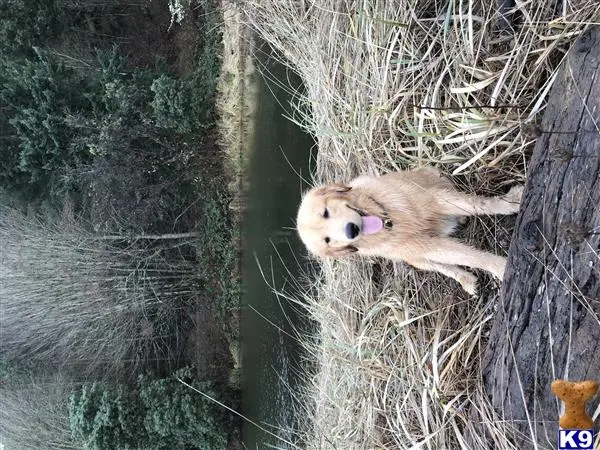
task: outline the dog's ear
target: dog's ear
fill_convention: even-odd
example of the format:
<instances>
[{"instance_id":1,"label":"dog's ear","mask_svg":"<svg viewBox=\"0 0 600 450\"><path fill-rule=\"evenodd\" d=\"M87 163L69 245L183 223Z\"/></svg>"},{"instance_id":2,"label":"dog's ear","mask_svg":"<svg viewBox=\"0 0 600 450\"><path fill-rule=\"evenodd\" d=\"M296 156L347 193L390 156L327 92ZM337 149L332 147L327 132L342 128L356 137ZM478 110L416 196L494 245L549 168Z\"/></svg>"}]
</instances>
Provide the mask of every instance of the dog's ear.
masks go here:
<instances>
[{"instance_id":1,"label":"dog's ear","mask_svg":"<svg viewBox=\"0 0 600 450\"><path fill-rule=\"evenodd\" d=\"M314 191L316 195L324 195L338 193L336 194L343 193L350 191L353 188L340 183L333 183L318 187Z\"/></svg>"},{"instance_id":2,"label":"dog's ear","mask_svg":"<svg viewBox=\"0 0 600 450\"><path fill-rule=\"evenodd\" d=\"M355 253L359 250L357 247L351 245L347 245L342 247L327 247L324 252L325 256L331 258L338 258Z\"/></svg>"}]
</instances>

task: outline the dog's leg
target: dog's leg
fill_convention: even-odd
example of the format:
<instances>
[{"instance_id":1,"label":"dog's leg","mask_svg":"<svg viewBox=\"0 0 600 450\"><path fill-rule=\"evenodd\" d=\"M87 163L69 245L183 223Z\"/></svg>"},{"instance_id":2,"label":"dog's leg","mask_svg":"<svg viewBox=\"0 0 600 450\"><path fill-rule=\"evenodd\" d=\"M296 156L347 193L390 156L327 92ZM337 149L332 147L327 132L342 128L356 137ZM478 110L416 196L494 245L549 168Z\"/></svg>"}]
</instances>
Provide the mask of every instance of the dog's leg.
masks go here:
<instances>
[{"instance_id":1,"label":"dog's leg","mask_svg":"<svg viewBox=\"0 0 600 450\"><path fill-rule=\"evenodd\" d=\"M506 264L506 258L487 252L473 248L450 238L433 238L428 245L429 250L425 250L422 256L431 262L449 265L458 265L485 270L489 272L502 281Z\"/></svg>"},{"instance_id":2,"label":"dog's leg","mask_svg":"<svg viewBox=\"0 0 600 450\"><path fill-rule=\"evenodd\" d=\"M428 271L434 271L454 279L462 286L465 291L471 295L475 295L477 290L477 278L471 273L453 265L442 264L427 260L410 261L410 264L416 268Z\"/></svg>"},{"instance_id":3,"label":"dog's leg","mask_svg":"<svg viewBox=\"0 0 600 450\"><path fill-rule=\"evenodd\" d=\"M439 196L439 203L442 213L448 215L464 216L475 215L488 215L497 214L508 215L518 213L523 190L523 185L514 185L505 196L489 197L470 195L454 191L447 191Z\"/></svg>"}]
</instances>

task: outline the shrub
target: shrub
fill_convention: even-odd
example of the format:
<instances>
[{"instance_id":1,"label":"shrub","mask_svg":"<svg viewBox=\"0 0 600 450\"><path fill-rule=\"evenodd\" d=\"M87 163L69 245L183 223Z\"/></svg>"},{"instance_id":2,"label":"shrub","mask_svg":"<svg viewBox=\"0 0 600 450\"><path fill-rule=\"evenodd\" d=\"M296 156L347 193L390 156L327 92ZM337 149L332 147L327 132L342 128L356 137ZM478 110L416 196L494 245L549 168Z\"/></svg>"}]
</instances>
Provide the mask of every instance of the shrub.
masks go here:
<instances>
[{"instance_id":1,"label":"shrub","mask_svg":"<svg viewBox=\"0 0 600 450\"><path fill-rule=\"evenodd\" d=\"M183 449L196 448L209 450L226 448L227 438L224 430L226 423L226 415L212 403L179 382L175 377L186 378L195 388L214 397L216 396L213 384L208 382L191 381L191 369L182 369L173 376L165 379L155 379L145 376L140 376L135 388L129 389L124 386L110 387L97 384L87 385L79 392L72 395L69 407L69 414L73 438L82 443L85 449L95 450L134 449L141 448L150 450Z\"/></svg>"},{"instance_id":2,"label":"shrub","mask_svg":"<svg viewBox=\"0 0 600 450\"><path fill-rule=\"evenodd\" d=\"M202 37L203 42L194 70L187 78L180 80L165 74L154 80L152 87L154 98L152 102L153 113L158 126L172 130L180 133L201 132L214 125L215 117L215 100L216 88L221 66L220 55L222 44L219 24L220 18L218 1L210 0L201 0L195 8L201 8L201 14L206 22L203 27ZM173 20L179 22L183 19L185 8L181 1L169 1Z\"/></svg>"},{"instance_id":3,"label":"shrub","mask_svg":"<svg viewBox=\"0 0 600 450\"><path fill-rule=\"evenodd\" d=\"M241 280L231 276L236 273L239 256L234 244L238 230L232 224L228 209L231 196L218 187L214 180L210 181L204 180L201 193L205 199L202 212L202 232L197 250L201 262L199 272L206 281L206 290L212 289L211 295L217 307L218 313L224 318L229 316L231 312L238 309L242 292ZM207 280L219 280L217 287Z\"/></svg>"},{"instance_id":4,"label":"shrub","mask_svg":"<svg viewBox=\"0 0 600 450\"><path fill-rule=\"evenodd\" d=\"M0 146L0 155L5 162L0 171L0 179L13 183L25 180L31 183L39 182L71 160L79 158L85 160L87 155L83 154L78 155L68 154L69 130L64 121L65 111L84 108L88 102L82 95L87 89L83 80L73 71L65 67L56 58L39 49L35 49L36 57L29 60L16 58L0 58L0 100L5 106L3 117L12 128L11 138L6 145ZM8 129L8 125L4 123L3 128Z\"/></svg>"},{"instance_id":5,"label":"shrub","mask_svg":"<svg viewBox=\"0 0 600 450\"><path fill-rule=\"evenodd\" d=\"M194 127L195 118L189 114L190 112L193 93L188 91L186 83L164 74L153 81L151 89L154 94L154 98L151 102L156 123L160 127L170 129L180 133L190 132Z\"/></svg>"},{"instance_id":6,"label":"shrub","mask_svg":"<svg viewBox=\"0 0 600 450\"><path fill-rule=\"evenodd\" d=\"M134 177L152 186L153 179L145 175L166 172L166 178L181 179L188 163L175 174L169 165L188 154L181 150L187 146L197 148L205 139L214 123L214 99L219 68L220 37L215 24L218 17L216 3L203 1L198 7L203 8L201 44L196 50L194 69L182 80L160 59L135 67L137 61L133 56L124 57L128 44L118 46L101 31L103 26L129 29L127 19L113 23L107 17L130 17L129 21L141 20L142 12L135 7L138 2L121 5L115 0L104 2L65 2L54 0L0 0L0 36L7 35L6 50L0 54L0 101L3 105L0 128L4 140L0 149L0 183L12 191L25 191L29 198L50 194L59 198L66 192L88 195L86 180L79 180L72 174L93 172L98 177L97 168L116 164L134 169ZM85 47L85 57L69 56L73 45ZM140 167L138 161L153 161ZM100 192L98 198L112 193ZM166 185L164 179L157 182Z\"/></svg>"},{"instance_id":7,"label":"shrub","mask_svg":"<svg viewBox=\"0 0 600 450\"><path fill-rule=\"evenodd\" d=\"M185 386L173 377L155 380L142 376L139 380L139 395L145 411L144 425L152 442L156 443L156 449L183 449L190 445L203 449L218 449L225 448L227 441L224 429L226 416L221 408L214 403ZM183 369L175 374L200 391L214 398L218 397L213 383L207 381L201 382L192 380L190 369Z\"/></svg>"},{"instance_id":8,"label":"shrub","mask_svg":"<svg viewBox=\"0 0 600 450\"><path fill-rule=\"evenodd\" d=\"M17 54L29 52L33 47L56 32L60 25L60 10L57 6L55 0L0 0L0 53L5 55L9 53Z\"/></svg>"},{"instance_id":9,"label":"shrub","mask_svg":"<svg viewBox=\"0 0 600 450\"><path fill-rule=\"evenodd\" d=\"M214 125L214 95L216 87L216 73L208 73L203 69L190 80L177 80L166 74L161 75L153 81L151 89L154 95L151 105L156 123L159 127L169 129L181 134L206 129Z\"/></svg>"},{"instance_id":10,"label":"shrub","mask_svg":"<svg viewBox=\"0 0 600 450\"><path fill-rule=\"evenodd\" d=\"M160 64L153 70L139 68L133 69L128 68L128 60L121 55L118 45L113 45L112 49L105 51L97 51L97 58L100 70L97 89L86 95L92 95L97 92L97 102L94 118L98 120L104 119L108 116L116 116L126 120L124 124L131 126L140 121L149 121L149 103L152 97L151 88L153 80L165 70Z\"/></svg>"},{"instance_id":11,"label":"shrub","mask_svg":"<svg viewBox=\"0 0 600 450\"><path fill-rule=\"evenodd\" d=\"M80 393L71 396L69 404L69 414L70 426L73 439L81 443L85 449L93 450L114 449L136 449L147 439L143 429L143 418L139 410L139 401L134 394L121 386L111 389L98 383L94 383L90 385L84 385Z\"/></svg>"}]
</instances>

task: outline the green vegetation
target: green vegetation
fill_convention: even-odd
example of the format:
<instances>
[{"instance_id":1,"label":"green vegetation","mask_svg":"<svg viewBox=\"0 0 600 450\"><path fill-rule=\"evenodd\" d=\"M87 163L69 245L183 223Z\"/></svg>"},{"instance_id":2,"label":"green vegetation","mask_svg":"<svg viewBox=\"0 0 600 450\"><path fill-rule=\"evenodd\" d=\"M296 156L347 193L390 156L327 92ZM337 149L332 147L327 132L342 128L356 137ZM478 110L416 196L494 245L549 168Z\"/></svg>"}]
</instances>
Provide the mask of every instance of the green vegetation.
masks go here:
<instances>
[{"instance_id":1,"label":"green vegetation","mask_svg":"<svg viewBox=\"0 0 600 450\"><path fill-rule=\"evenodd\" d=\"M212 291L212 295L215 299L221 313L227 316L238 307L241 293L241 285L238 279L232 278L231 274L236 272L239 256L237 250L232 244L239 236L240 231L233 226L229 217L227 207L230 198L229 194L222 192L220 195L213 196L206 201L202 219L202 227L203 231L198 248L198 252L204 255L203 260L211 260L209 264L203 265L200 270L206 280L212 278L219 281L218 287Z\"/></svg>"},{"instance_id":2,"label":"green vegetation","mask_svg":"<svg viewBox=\"0 0 600 450\"><path fill-rule=\"evenodd\" d=\"M235 424L227 414L178 382L173 373L214 398L236 401L235 390L227 385L231 363L227 341L238 338L231 319L239 306L240 282L236 274L238 255L234 242L238 233L228 211L230 197L222 153L216 142L215 92L220 69L221 37L219 29L221 18L217 0L193 2L180 24L172 23L168 2L97 0L0 0L0 179L0 244L3 250L0 274L0 404L0 441L11 448L225 448ZM199 336L211 336L210 342L200 341Z\"/></svg>"},{"instance_id":3,"label":"green vegetation","mask_svg":"<svg viewBox=\"0 0 600 450\"><path fill-rule=\"evenodd\" d=\"M137 449L157 450L162 449L186 449L191 446L204 449L224 448L228 442L223 430L226 418L224 413L207 400L196 397L192 391L174 378L153 380L141 375L134 389L122 385L116 386L104 386L97 383L84 385L81 390L71 396L69 408L69 414L72 433L76 440L81 443L83 448L92 450ZM205 393L216 396L211 382L195 382L193 386ZM184 369L175 374L179 377L189 378L191 371Z\"/></svg>"}]
</instances>

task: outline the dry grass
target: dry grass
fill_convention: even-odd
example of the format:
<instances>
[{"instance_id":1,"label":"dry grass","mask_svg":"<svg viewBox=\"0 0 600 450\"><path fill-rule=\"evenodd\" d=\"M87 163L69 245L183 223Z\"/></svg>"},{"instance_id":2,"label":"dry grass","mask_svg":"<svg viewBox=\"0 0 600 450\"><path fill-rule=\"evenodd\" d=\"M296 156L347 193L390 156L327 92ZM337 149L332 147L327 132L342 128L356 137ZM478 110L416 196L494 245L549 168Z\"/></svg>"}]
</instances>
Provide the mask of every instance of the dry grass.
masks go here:
<instances>
[{"instance_id":1,"label":"dry grass","mask_svg":"<svg viewBox=\"0 0 600 450\"><path fill-rule=\"evenodd\" d=\"M589 22L598 21L600 6L591 0L557 2L556 10L545 0L520 1L514 15L518 23L514 30L499 31L496 2L409 0L335 0L305 1L251 0L243 4L248 22L285 57L306 83L307 94L298 107L300 122L317 137L319 149L314 182L348 179L360 173L378 173L422 165L434 165L456 177L465 190L492 193L525 178L526 161L536 138L526 131L537 122L557 68L569 46ZM308 449L340 448L515 449L507 439L504 424L491 409L483 391L479 359L498 291L483 285L479 299L468 299L452 281L430 274L417 273L399 264L381 268L368 263L325 263L303 301L320 328L320 335L305 340L319 367L311 376L306 391L305 429ZM498 252L506 252L511 221L473 220L465 240L473 240L472 232L485 233L484 245Z\"/></svg>"},{"instance_id":2,"label":"dry grass","mask_svg":"<svg viewBox=\"0 0 600 450\"><path fill-rule=\"evenodd\" d=\"M7 382L5 378L0 386L0 442L0 450L37 450L42 449L81 450L81 445L71 439L71 435L68 410L69 396L75 384L68 380L59 376L55 376L47 379L35 379L29 376L20 375L19 382L12 381Z\"/></svg>"}]
</instances>

